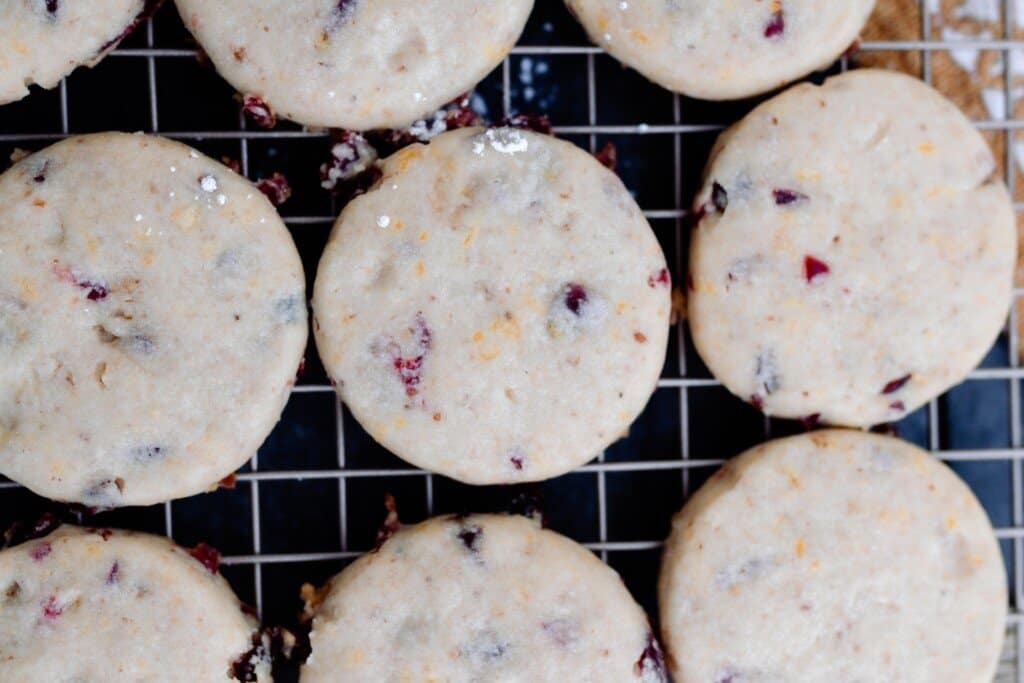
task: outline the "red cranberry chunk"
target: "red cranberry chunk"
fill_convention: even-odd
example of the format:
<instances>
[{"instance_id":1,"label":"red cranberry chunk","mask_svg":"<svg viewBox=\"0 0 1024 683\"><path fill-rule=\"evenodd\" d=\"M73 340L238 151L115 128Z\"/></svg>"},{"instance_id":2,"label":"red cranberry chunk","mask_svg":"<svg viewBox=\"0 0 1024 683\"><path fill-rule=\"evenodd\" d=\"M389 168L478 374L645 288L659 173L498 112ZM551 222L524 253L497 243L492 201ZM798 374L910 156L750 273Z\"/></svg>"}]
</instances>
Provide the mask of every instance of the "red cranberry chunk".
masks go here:
<instances>
[{"instance_id":1,"label":"red cranberry chunk","mask_svg":"<svg viewBox=\"0 0 1024 683\"><path fill-rule=\"evenodd\" d=\"M718 212L723 214L727 208L728 204L728 194L724 187L716 181L713 181L712 188L712 202Z\"/></svg>"},{"instance_id":2,"label":"red cranberry chunk","mask_svg":"<svg viewBox=\"0 0 1024 683\"><path fill-rule=\"evenodd\" d=\"M58 12L59 6L59 0L46 0L45 4L46 10L49 14L54 15Z\"/></svg>"},{"instance_id":3,"label":"red cranberry chunk","mask_svg":"<svg viewBox=\"0 0 1024 683\"><path fill-rule=\"evenodd\" d=\"M825 276L830 272L829 266L822 261L809 255L804 258L804 272L805 278L808 283L813 283L814 281L819 280Z\"/></svg>"},{"instance_id":4,"label":"red cranberry chunk","mask_svg":"<svg viewBox=\"0 0 1024 683\"><path fill-rule=\"evenodd\" d=\"M36 561L40 561L50 555L52 551L52 547L51 543L45 541L36 545L30 552L32 559Z\"/></svg>"},{"instance_id":5,"label":"red cranberry chunk","mask_svg":"<svg viewBox=\"0 0 1024 683\"><path fill-rule=\"evenodd\" d=\"M42 603L43 616L48 619L55 619L63 614L66 606L60 603L55 595L51 595Z\"/></svg>"},{"instance_id":6,"label":"red cranberry chunk","mask_svg":"<svg viewBox=\"0 0 1024 683\"><path fill-rule=\"evenodd\" d=\"M783 206L803 202L809 199L808 195L794 190L786 189L773 189L772 194L776 205Z\"/></svg>"},{"instance_id":7,"label":"red cranberry chunk","mask_svg":"<svg viewBox=\"0 0 1024 683\"><path fill-rule=\"evenodd\" d=\"M656 677L658 681L666 681L667 679L664 656L659 645L653 635L649 633L647 637L647 644L640 657L634 665L634 671L636 675L642 678L646 681L652 677Z\"/></svg>"},{"instance_id":8,"label":"red cranberry chunk","mask_svg":"<svg viewBox=\"0 0 1024 683\"><path fill-rule=\"evenodd\" d=\"M162 4L163 0L146 0L142 10L119 34L102 45L99 50L99 54L104 52L118 43L127 36L140 24L155 13L158 8Z\"/></svg>"},{"instance_id":9,"label":"red cranberry chunk","mask_svg":"<svg viewBox=\"0 0 1024 683\"><path fill-rule=\"evenodd\" d=\"M279 206L289 199L292 194L292 189L286 177L282 173L274 172L270 178L262 178L256 181L256 185L259 190L270 199L272 204Z\"/></svg>"},{"instance_id":10,"label":"red cranberry chunk","mask_svg":"<svg viewBox=\"0 0 1024 683\"><path fill-rule=\"evenodd\" d=\"M510 461L512 465L515 470L520 471L523 469L525 462L524 457L520 454L515 454L510 457Z\"/></svg>"},{"instance_id":11,"label":"red cranberry chunk","mask_svg":"<svg viewBox=\"0 0 1024 683\"><path fill-rule=\"evenodd\" d=\"M663 268L659 270L656 274L649 276L648 280L648 284L652 289L659 285L669 287L671 283L670 275L668 270Z\"/></svg>"},{"instance_id":12,"label":"red cranberry chunk","mask_svg":"<svg viewBox=\"0 0 1024 683\"><path fill-rule=\"evenodd\" d=\"M269 129L274 127L277 123L277 119L275 114L268 104L256 95L248 94L243 96L242 105L242 109L245 115L261 128Z\"/></svg>"},{"instance_id":13,"label":"red cranberry chunk","mask_svg":"<svg viewBox=\"0 0 1024 683\"><path fill-rule=\"evenodd\" d=\"M41 183L45 182L46 178L46 174L49 163L48 159L43 162L37 173L33 178L34 183Z\"/></svg>"},{"instance_id":14,"label":"red cranberry chunk","mask_svg":"<svg viewBox=\"0 0 1024 683\"><path fill-rule=\"evenodd\" d=\"M221 556L217 550L205 543L201 543L188 551L190 555L204 566L211 573L216 574L219 568Z\"/></svg>"},{"instance_id":15,"label":"red cranberry chunk","mask_svg":"<svg viewBox=\"0 0 1024 683\"><path fill-rule=\"evenodd\" d=\"M784 34L785 28L785 23L783 11L781 6L781 2L776 2L774 10L764 28L764 37L770 39L780 38Z\"/></svg>"},{"instance_id":16,"label":"red cranberry chunk","mask_svg":"<svg viewBox=\"0 0 1024 683\"><path fill-rule=\"evenodd\" d=\"M566 306L573 314L578 316L582 314L582 309L588 302L588 296L584 287L575 283L570 283L565 286L564 302Z\"/></svg>"},{"instance_id":17,"label":"red cranberry chunk","mask_svg":"<svg viewBox=\"0 0 1024 683\"><path fill-rule=\"evenodd\" d=\"M461 541L463 545L470 553L475 554L479 553L479 545L482 534L482 528L477 525L463 525L456 537Z\"/></svg>"},{"instance_id":18,"label":"red cranberry chunk","mask_svg":"<svg viewBox=\"0 0 1024 683\"><path fill-rule=\"evenodd\" d=\"M903 401L894 401L889 404L889 409L895 412L901 412L899 413L905 412L906 408Z\"/></svg>"},{"instance_id":19,"label":"red cranberry chunk","mask_svg":"<svg viewBox=\"0 0 1024 683\"><path fill-rule=\"evenodd\" d=\"M809 431L814 429L820 425L820 413L812 413L814 414L807 415L800 418L800 421L805 430Z\"/></svg>"},{"instance_id":20,"label":"red cranberry chunk","mask_svg":"<svg viewBox=\"0 0 1024 683\"><path fill-rule=\"evenodd\" d=\"M615 146L612 142L608 141L598 151L594 153L594 157L604 166L610 170L614 171L617 165L617 150Z\"/></svg>"},{"instance_id":21,"label":"red cranberry chunk","mask_svg":"<svg viewBox=\"0 0 1024 683\"><path fill-rule=\"evenodd\" d=\"M883 388L881 392L883 395L895 393L904 387L912 378L912 374L908 373L908 374L888 382Z\"/></svg>"},{"instance_id":22,"label":"red cranberry chunk","mask_svg":"<svg viewBox=\"0 0 1024 683\"><path fill-rule=\"evenodd\" d=\"M115 561L108 572L105 582L108 585L113 585L119 582L120 569L119 562Z\"/></svg>"}]
</instances>

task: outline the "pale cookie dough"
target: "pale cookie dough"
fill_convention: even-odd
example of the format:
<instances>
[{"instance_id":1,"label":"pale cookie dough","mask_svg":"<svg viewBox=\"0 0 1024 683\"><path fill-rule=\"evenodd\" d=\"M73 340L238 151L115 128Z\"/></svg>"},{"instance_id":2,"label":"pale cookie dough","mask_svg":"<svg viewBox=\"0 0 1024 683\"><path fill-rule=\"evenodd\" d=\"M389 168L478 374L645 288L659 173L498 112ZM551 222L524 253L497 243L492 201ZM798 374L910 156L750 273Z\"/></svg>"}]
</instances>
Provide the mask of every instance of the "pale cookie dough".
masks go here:
<instances>
[{"instance_id":1,"label":"pale cookie dough","mask_svg":"<svg viewBox=\"0 0 1024 683\"><path fill-rule=\"evenodd\" d=\"M237 681L236 672L247 672L244 680L271 681L269 657L262 655L257 621L248 615L226 581L197 553L198 558L162 537L124 531L62 527L46 537L0 552L0 678L7 683L137 681Z\"/></svg>"},{"instance_id":2,"label":"pale cookie dough","mask_svg":"<svg viewBox=\"0 0 1024 683\"><path fill-rule=\"evenodd\" d=\"M508 128L470 128L441 134L429 144L407 147L381 163L382 177L372 190L349 203L334 228L319 267L313 299L317 345L326 368L353 414L375 439L412 464L474 484L540 480L564 473L592 458L623 434L653 393L665 356L670 304L669 276L661 248L637 205L617 177L576 146L545 135Z\"/></svg>"},{"instance_id":3,"label":"pale cookie dough","mask_svg":"<svg viewBox=\"0 0 1024 683\"><path fill-rule=\"evenodd\" d=\"M1001 648L1008 600L1003 559L986 514L966 485L942 463L920 449L897 439L854 431L826 430L770 442L732 459L699 490L675 518L664 556L659 589L662 631L676 683L872 681L879 683L989 683L992 679Z\"/></svg>"},{"instance_id":4,"label":"pale cookie dough","mask_svg":"<svg viewBox=\"0 0 1024 683\"><path fill-rule=\"evenodd\" d=\"M302 670L301 683L317 683L343 680L349 683L396 683L409 680L455 683L510 682L665 683L664 659L642 609L634 602L618 575L582 546L523 517L474 515L465 517L439 517L399 531L378 550L364 556L337 575L309 606L315 615L310 640L313 651Z\"/></svg>"},{"instance_id":5,"label":"pale cookie dough","mask_svg":"<svg viewBox=\"0 0 1024 683\"><path fill-rule=\"evenodd\" d=\"M155 10L160 0L6 0L0 3L0 105L19 100L29 93L28 86L35 84L50 89L79 65L94 66L128 34L142 18Z\"/></svg>"},{"instance_id":6,"label":"pale cookie dough","mask_svg":"<svg viewBox=\"0 0 1024 683\"><path fill-rule=\"evenodd\" d=\"M875 4L875 0L842 0L825 2L809 0L566 0L569 9L577 16L594 42L618 59L665 88L697 98L713 100L738 99L770 91L833 63L836 59L856 41Z\"/></svg>"},{"instance_id":7,"label":"pale cookie dough","mask_svg":"<svg viewBox=\"0 0 1024 683\"><path fill-rule=\"evenodd\" d=\"M1002 327L1011 299L1016 243L1012 202L1004 185L992 177L994 166L990 150L965 117L938 93L914 78L885 71L859 70L829 79L824 86L800 85L763 104L718 139L695 205L698 222L690 243L689 320L696 348L712 372L728 389L774 416L813 418L832 424L864 426L898 419L962 380L987 352Z\"/></svg>"},{"instance_id":8,"label":"pale cookie dough","mask_svg":"<svg viewBox=\"0 0 1024 683\"><path fill-rule=\"evenodd\" d=\"M258 97L279 115L303 124L360 130L405 127L472 88L502 61L516 43L533 6L533 0L272 0L256 3L249 0L175 0L186 26L206 51L220 74L240 92Z\"/></svg>"},{"instance_id":9,"label":"pale cookie dough","mask_svg":"<svg viewBox=\"0 0 1024 683\"><path fill-rule=\"evenodd\" d=\"M68 139L22 160L0 177L0 403L0 472L46 497L98 507L148 504L209 490L252 456L280 417L304 351L307 334L303 270L293 242L269 201L252 184L218 163L181 144L145 135L103 134Z\"/></svg>"}]
</instances>

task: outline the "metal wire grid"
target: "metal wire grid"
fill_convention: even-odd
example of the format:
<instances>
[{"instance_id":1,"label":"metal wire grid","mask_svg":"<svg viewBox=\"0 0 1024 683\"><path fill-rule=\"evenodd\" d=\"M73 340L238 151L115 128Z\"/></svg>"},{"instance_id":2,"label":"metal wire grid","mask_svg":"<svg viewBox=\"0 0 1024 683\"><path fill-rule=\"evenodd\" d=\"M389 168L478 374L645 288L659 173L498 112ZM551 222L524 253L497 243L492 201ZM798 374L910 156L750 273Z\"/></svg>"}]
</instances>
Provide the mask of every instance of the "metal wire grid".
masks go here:
<instances>
[{"instance_id":1,"label":"metal wire grid","mask_svg":"<svg viewBox=\"0 0 1024 683\"><path fill-rule=\"evenodd\" d=\"M367 549L350 547L348 511L348 489L365 479L408 477L423 479L427 511L433 514L435 476L417 469L347 469L345 430L342 405L334 400L337 468L260 471L258 454L251 460L251 471L238 474L238 482L248 482L253 553L226 555L222 563L229 567L252 567L255 606L262 616L264 609L263 572L267 565L349 560ZM1024 611L1024 438L1021 388L1024 372L1018 357L1017 305L1013 306L1006 330L1009 362L1005 367L985 367L971 373L968 381L1005 381L1009 387L1009 448L942 449L938 398L927 405L927 447L937 456L949 462L1007 461L1011 465L1012 525L996 528L997 538L1010 542L1012 575L1011 607L1007 625L1009 657L1005 655L999 678L1024 683ZM731 121L702 124L683 123L685 99L675 94L672 99L672 124L605 125L599 122L597 96L599 86L594 58L603 52L594 46L552 45L517 45L512 56L558 57L568 55L583 55L586 66L587 118L586 125L554 125L556 135L584 136L591 151L596 151L598 135L637 136L670 136L672 143L674 198L672 207L644 208L646 217L674 222L674 253L669 254L676 282L682 282L686 259L685 221L689 199L683 192L683 164L702 166L704 159L684 156L685 136L718 132ZM690 494L694 471L715 469L724 459L691 458L690 391L720 385L715 379L692 376L688 373L685 324L678 324L674 350L680 373L659 379L658 389L678 391L679 457L673 459L609 462L603 453L577 471L595 474L599 526L598 541L584 544L607 561L610 552L657 551L662 540L610 541L606 476L621 472L678 472L684 497ZM262 553L260 486L264 482L328 480L337 481L340 552ZM932 40L926 0L920 0L922 40L862 42L860 51L919 52L924 80L932 82L932 53L963 49L1000 51L1003 65L1003 88L1007 104L1006 118L975 121L979 130L1001 131L1005 137L1005 181L1014 188L1015 164L1010 136L1024 127L1024 118L1013 118L1013 75L1009 66L1011 50L1024 50L1024 40L1002 39ZM248 130L240 112L237 130L161 131L156 60L195 59L196 50L157 48L154 39L154 19L144 23L145 48L118 48L108 58L145 60L148 75L149 131L185 141L232 140L239 142L241 173L250 175L249 144L254 141L328 137L325 132L301 130ZM59 85L60 132L6 133L0 130L0 142L31 145L71 135L67 81ZM340 207L333 206L330 215L285 216L288 227L315 226L328 231ZM500 66L502 115L512 114L513 77L509 58ZM1013 36L1015 2L1002 0L1003 36ZM334 389L327 384L299 384L292 394L332 394ZM174 537L174 502L164 504L163 516L166 535ZM769 439L777 424L765 417L762 436ZM18 489L15 483L1 482L0 489ZM1024 202L1014 197L1016 211L1024 211ZM1015 288L1015 301L1024 295L1024 287ZM841 59L839 70L848 69L848 58Z\"/></svg>"}]
</instances>

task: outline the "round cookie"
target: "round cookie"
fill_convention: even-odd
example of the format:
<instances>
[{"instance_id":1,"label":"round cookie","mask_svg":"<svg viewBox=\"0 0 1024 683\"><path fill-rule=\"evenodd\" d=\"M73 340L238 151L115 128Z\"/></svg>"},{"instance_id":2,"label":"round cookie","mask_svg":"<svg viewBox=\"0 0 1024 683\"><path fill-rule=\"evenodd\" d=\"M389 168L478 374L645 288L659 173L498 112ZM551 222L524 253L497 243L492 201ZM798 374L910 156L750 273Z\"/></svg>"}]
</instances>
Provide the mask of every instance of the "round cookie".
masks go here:
<instances>
[{"instance_id":1,"label":"round cookie","mask_svg":"<svg viewBox=\"0 0 1024 683\"><path fill-rule=\"evenodd\" d=\"M312 652L301 673L302 683L344 680L351 683L408 680L431 680L465 683L476 681L567 681L659 683L666 681L663 658L643 611L634 601L617 574L582 546L523 517L474 515L465 517L439 517L398 531L377 550L360 558L333 579L307 606L315 614L310 639Z\"/></svg>"},{"instance_id":2,"label":"round cookie","mask_svg":"<svg viewBox=\"0 0 1024 683\"><path fill-rule=\"evenodd\" d=\"M533 0L371 0L300 0L254 3L249 0L175 0L186 26L206 51L220 74L240 92L258 97L280 115L303 124L361 130L405 127L474 87L508 54L521 34L533 5Z\"/></svg>"},{"instance_id":3,"label":"round cookie","mask_svg":"<svg viewBox=\"0 0 1024 683\"><path fill-rule=\"evenodd\" d=\"M225 580L214 569L165 538L133 532L63 526L46 537L0 552L0 678L8 682L53 681L176 680L198 681L235 680L238 672L247 673L243 680L271 681L270 662L259 646L258 622L249 616Z\"/></svg>"},{"instance_id":4,"label":"round cookie","mask_svg":"<svg viewBox=\"0 0 1024 683\"><path fill-rule=\"evenodd\" d=\"M79 65L94 66L159 5L160 0L92 0L85 2L70 0L11 0L0 4L0 105L19 100L29 93L28 86L35 84L50 89Z\"/></svg>"},{"instance_id":5,"label":"round cookie","mask_svg":"<svg viewBox=\"0 0 1024 683\"><path fill-rule=\"evenodd\" d=\"M761 105L717 140L695 206L697 225L691 240L688 310L694 342L705 363L729 390L775 416L816 418L831 424L864 426L898 419L962 380L987 352L1002 326L1011 301L1016 242L1013 208L1006 187L992 177L995 163L983 139L952 104L919 80L886 71L858 70L827 80L823 86L800 85Z\"/></svg>"},{"instance_id":6,"label":"round cookie","mask_svg":"<svg viewBox=\"0 0 1024 683\"><path fill-rule=\"evenodd\" d=\"M826 430L768 442L729 461L692 498L675 519L665 551L659 589L662 630L674 678L678 683L738 681L956 681L962 683L991 681L1001 649L1007 600L1003 558L985 513L966 485L931 454L898 439L855 431Z\"/></svg>"},{"instance_id":7,"label":"round cookie","mask_svg":"<svg viewBox=\"0 0 1024 683\"><path fill-rule=\"evenodd\" d=\"M873 8L876 0L844 0L840 2L819 2L815 0L785 0L729 2L718 0L668 0L656 2L641 0L566 0L569 9L577 16L594 42L613 56L663 87L689 96L711 100L737 99L767 92L831 64L856 41Z\"/></svg>"},{"instance_id":8,"label":"round cookie","mask_svg":"<svg viewBox=\"0 0 1024 683\"><path fill-rule=\"evenodd\" d=\"M365 429L384 446L415 465L474 484L540 480L564 473L587 461L623 434L654 391L666 351L670 305L669 278L661 248L642 214L618 178L581 149L549 136L510 128L469 128L441 134L429 144L407 147L381 163L382 177L371 191L349 203L335 225L320 264L314 290L314 329L320 355L342 398Z\"/></svg>"},{"instance_id":9,"label":"round cookie","mask_svg":"<svg viewBox=\"0 0 1024 683\"><path fill-rule=\"evenodd\" d=\"M148 504L209 490L252 456L278 419L289 394L307 339L304 275L293 241L269 201L246 179L182 144L146 135L102 134L68 139L20 161L0 177L0 391L0 472L46 497L100 507Z\"/></svg>"}]
</instances>

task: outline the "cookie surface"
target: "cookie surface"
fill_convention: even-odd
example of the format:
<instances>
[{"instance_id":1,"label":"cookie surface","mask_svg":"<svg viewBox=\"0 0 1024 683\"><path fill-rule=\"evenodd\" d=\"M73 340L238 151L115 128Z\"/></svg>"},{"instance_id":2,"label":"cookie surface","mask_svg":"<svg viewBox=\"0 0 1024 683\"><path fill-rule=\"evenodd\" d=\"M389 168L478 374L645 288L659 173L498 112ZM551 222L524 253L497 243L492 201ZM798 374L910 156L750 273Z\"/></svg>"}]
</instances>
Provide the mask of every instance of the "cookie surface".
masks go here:
<instances>
[{"instance_id":1,"label":"cookie surface","mask_svg":"<svg viewBox=\"0 0 1024 683\"><path fill-rule=\"evenodd\" d=\"M665 88L694 97L713 100L736 99L767 92L831 64L856 41L873 8L875 0L848 0L822 3L815 0L787 0L728 2L717 0L565 0L571 11L577 16L594 42L619 60Z\"/></svg>"},{"instance_id":2,"label":"cookie surface","mask_svg":"<svg viewBox=\"0 0 1024 683\"><path fill-rule=\"evenodd\" d=\"M646 220L618 178L579 148L549 136L508 128L473 129L443 133L429 144L408 147L382 162L383 177L373 189L348 205L337 222L320 263L313 299L317 345L327 370L353 414L374 438L399 456L419 466L474 484L545 479L574 469L621 436L652 394L665 356L670 304L669 279L662 251Z\"/></svg>"},{"instance_id":3,"label":"cookie surface","mask_svg":"<svg viewBox=\"0 0 1024 683\"><path fill-rule=\"evenodd\" d=\"M144 135L104 134L69 139L20 161L0 178L0 387L0 472L46 497L100 507L152 503L208 490L252 456L279 417L290 392L307 338L303 271L295 246L271 204L253 185L220 164L179 143Z\"/></svg>"},{"instance_id":4,"label":"cookie surface","mask_svg":"<svg viewBox=\"0 0 1024 683\"><path fill-rule=\"evenodd\" d=\"M991 681L1001 648L1007 600L1003 560L986 514L965 484L931 454L898 439L854 431L826 430L768 442L731 460L698 491L675 518L663 560L659 594L662 629L675 680L681 683L729 680L967 682Z\"/></svg>"},{"instance_id":5,"label":"cookie surface","mask_svg":"<svg viewBox=\"0 0 1024 683\"><path fill-rule=\"evenodd\" d=\"M85 2L70 0L10 0L0 4L0 104L16 101L28 95L28 85L37 84L45 88L51 88L78 66L95 64L129 33L143 14L153 10L159 3L152 0L92 0Z\"/></svg>"},{"instance_id":6,"label":"cookie surface","mask_svg":"<svg viewBox=\"0 0 1024 683\"><path fill-rule=\"evenodd\" d=\"M10 683L45 681L152 681L161 680L204 681L233 680L234 664L252 661L253 680L271 681L269 662L252 657L258 622L247 614L225 580L194 557L165 538L139 533L63 526L47 536L0 552L0 671L0 678Z\"/></svg>"},{"instance_id":7,"label":"cookie surface","mask_svg":"<svg viewBox=\"0 0 1024 683\"><path fill-rule=\"evenodd\" d=\"M523 30L534 0L339 0L278 0L256 3L245 0L175 0L186 25L211 58L219 73L239 91L259 97L281 116L304 124L361 130L405 127L476 86L507 55Z\"/></svg>"},{"instance_id":8,"label":"cookie surface","mask_svg":"<svg viewBox=\"0 0 1024 683\"><path fill-rule=\"evenodd\" d=\"M696 347L712 372L735 394L777 417L815 417L826 423L861 426L896 420L963 379L987 352L1002 327L1010 302L1016 243L1013 208L1006 187L990 178L995 166L986 143L956 108L921 81L891 72L860 70L830 79L821 87L800 85L763 104L721 136L714 149L695 208L699 221L691 239L688 316Z\"/></svg>"},{"instance_id":9,"label":"cookie surface","mask_svg":"<svg viewBox=\"0 0 1024 683\"><path fill-rule=\"evenodd\" d=\"M616 573L582 546L525 518L494 515L473 515L466 517L438 517L398 531L379 550L362 557L333 579L316 601L311 639L312 653L302 671L302 683L342 680L356 682L415 680L436 680L460 683L475 681L563 681L664 683L663 657L642 610L634 601Z\"/></svg>"}]
</instances>

